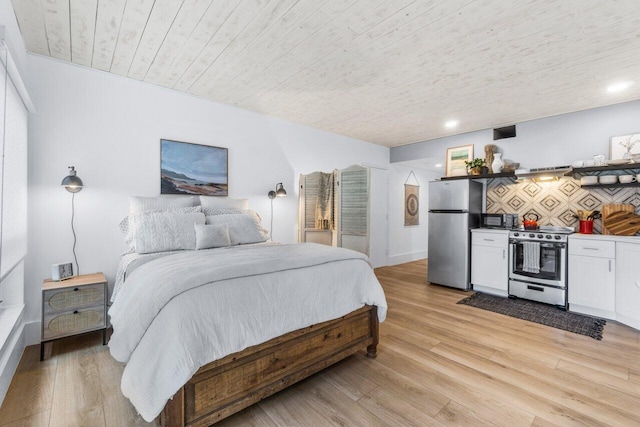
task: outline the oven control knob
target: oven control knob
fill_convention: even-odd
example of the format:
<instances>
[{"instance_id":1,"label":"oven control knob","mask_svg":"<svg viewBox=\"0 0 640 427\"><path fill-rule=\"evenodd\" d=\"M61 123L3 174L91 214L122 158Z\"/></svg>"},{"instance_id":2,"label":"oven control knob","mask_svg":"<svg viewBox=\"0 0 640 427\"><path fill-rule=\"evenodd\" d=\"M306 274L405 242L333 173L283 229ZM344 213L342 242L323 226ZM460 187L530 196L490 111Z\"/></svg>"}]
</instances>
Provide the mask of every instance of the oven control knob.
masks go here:
<instances>
[{"instance_id":1,"label":"oven control knob","mask_svg":"<svg viewBox=\"0 0 640 427\"><path fill-rule=\"evenodd\" d=\"M517 237L520 235L518 234L520 233L516 232L512 234L514 235L513 236Z\"/></svg>"},{"instance_id":2,"label":"oven control knob","mask_svg":"<svg viewBox=\"0 0 640 427\"><path fill-rule=\"evenodd\" d=\"M547 238L545 239L552 239L552 237L553 236L549 235L544 236Z\"/></svg>"},{"instance_id":3,"label":"oven control knob","mask_svg":"<svg viewBox=\"0 0 640 427\"><path fill-rule=\"evenodd\" d=\"M534 238L535 236L536 235L532 233L530 234L529 235L530 238Z\"/></svg>"},{"instance_id":4,"label":"oven control knob","mask_svg":"<svg viewBox=\"0 0 640 427\"><path fill-rule=\"evenodd\" d=\"M561 236L557 235L554 237L556 240L560 240L561 238Z\"/></svg>"},{"instance_id":5,"label":"oven control knob","mask_svg":"<svg viewBox=\"0 0 640 427\"><path fill-rule=\"evenodd\" d=\"M542 234L538 234L537 237L541 239L545 236Z\"/></svg>"}]
</instances>

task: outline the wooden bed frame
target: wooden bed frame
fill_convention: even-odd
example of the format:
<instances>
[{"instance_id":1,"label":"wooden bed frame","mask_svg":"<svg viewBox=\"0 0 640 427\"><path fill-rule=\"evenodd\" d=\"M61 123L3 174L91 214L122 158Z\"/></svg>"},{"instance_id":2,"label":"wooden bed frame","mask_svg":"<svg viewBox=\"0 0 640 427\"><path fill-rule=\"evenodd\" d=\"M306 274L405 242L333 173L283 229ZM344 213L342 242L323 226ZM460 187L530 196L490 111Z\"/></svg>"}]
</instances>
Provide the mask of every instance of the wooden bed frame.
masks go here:
<instances>
[{"instance_id":1,"label":"wooden bed frame","mask_svg":"<svg viewBox=\"0 0 640 427\"><path fill-rule=\"evenodd\" d=\"M378 319L376 306L366 306L340 318L300 329L210 363L202 367L168 402L159 418L161 427L174 427L181 426L198 427L209 426L367 347L367 357L375 358L378 341Z\"/></svg>"}]
</instances>

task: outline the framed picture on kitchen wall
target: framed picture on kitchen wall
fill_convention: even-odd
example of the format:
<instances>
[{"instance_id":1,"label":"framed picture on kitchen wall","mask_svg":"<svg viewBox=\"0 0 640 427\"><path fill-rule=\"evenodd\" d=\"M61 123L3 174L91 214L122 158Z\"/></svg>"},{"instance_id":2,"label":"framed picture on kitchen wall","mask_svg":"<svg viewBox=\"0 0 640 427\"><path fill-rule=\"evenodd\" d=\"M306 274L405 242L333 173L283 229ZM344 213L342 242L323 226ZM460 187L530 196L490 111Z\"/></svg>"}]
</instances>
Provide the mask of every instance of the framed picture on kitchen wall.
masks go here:
<instances>
[{"instance_id":1,"label":"framed picture on kitchen wall","mask_svg":"<svg viewBox=\"0 0 640 427\"><path fill-rule=\"evenodd\" d=\"M169 140L161 139L161 194L179 194L221 196L228 196L228 148L217 147Z\"/></svg>"},{"instance_id":2,"label":"framed picture on kitchen wall","mask_svg":"<svg viewBox=\"0 0 640 427\"><path fill-rule=\"evenodd\" d=\"M473 151L474 147L472 143L471 145L460 146L447 149L446 162L446 177L455 176L460 176L467 175L467 171L465 161L469 161L473 160Z\"/></svg>"},{"instance_id":3,"label":"framed picture on kitchen wall","mask_svg":"<svg viewBox=\"0 0 640 427\"><path fill-rule=\"evenodd\" d=\"M615 136L611 138L610 151L610 159L613 160L630 159L630 156L634 154L640 154L640 132L635 134L632 134L620 136Z\"/></svg>"}]
</instances>

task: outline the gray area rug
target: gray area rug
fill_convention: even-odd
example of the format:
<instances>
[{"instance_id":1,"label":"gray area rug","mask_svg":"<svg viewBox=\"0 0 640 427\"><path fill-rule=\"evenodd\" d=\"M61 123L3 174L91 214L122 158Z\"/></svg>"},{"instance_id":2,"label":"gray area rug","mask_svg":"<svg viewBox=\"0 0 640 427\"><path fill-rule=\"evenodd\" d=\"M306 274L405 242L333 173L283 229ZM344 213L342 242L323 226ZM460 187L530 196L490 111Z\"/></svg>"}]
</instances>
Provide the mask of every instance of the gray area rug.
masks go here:
<instances>
[{"instance_id":1,"label":"gray area rug","mask_svg":"<svg viewBox=\"0 0 640 427\"><path fill-rule=\"evenodd\" d=\"M480 293L476 293L459 301L458 304L463 304L509 316L588 336L598 340L602 339L603 330L606 320L587 316L562 310L556 307L528 300L499 297Z\"/></svg>"}]
</instances>

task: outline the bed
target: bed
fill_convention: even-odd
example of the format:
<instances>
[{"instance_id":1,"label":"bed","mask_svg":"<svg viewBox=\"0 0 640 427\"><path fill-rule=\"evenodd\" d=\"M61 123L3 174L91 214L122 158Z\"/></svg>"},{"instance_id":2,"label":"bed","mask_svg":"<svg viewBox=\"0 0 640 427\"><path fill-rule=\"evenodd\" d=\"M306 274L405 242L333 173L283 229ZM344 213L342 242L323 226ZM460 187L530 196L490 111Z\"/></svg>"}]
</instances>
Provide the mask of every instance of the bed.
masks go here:
<instances>
[{"instance_id":1,"label":"bed","mask_svg":"<svg viewBox=\"0 0 640 427\"><path fill-rule=\"evenodd\" d=\"M365 350L368 357L375 357L378 340L378 322L384 320L386 313L386 299L366 256L354 251L313 244L277 244L254 242L237 244L237 232L232 244L194 250L162 246L163 251L127 254L122 259L110 314L114 331L109 344L112 357L125 364L121 385L123 394L129 398L142 417L148 421L158 418L163 426L201 426L210 425L358 351ZM226 230L233 236L236 225L227 224ZM208 214L206 224L220 222L220 216L210 221Z\"/></svg>"}]
</instances>

